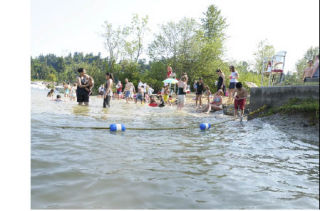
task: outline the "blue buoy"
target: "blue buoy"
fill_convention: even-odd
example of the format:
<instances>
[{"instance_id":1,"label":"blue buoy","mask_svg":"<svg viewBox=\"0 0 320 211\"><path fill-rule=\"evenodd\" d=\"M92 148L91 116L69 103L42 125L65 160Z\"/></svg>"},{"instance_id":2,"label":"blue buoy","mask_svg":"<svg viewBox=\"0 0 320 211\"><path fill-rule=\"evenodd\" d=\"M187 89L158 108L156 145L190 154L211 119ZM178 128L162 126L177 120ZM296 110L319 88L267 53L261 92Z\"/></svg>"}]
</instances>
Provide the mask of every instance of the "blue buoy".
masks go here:
<instances>
[{"instance_id":1,"label":"blue buoy","mask_svg":"<svg viewBox=\"0 0 320 211\"><path fill-rule=\"evenodd\" d=\"M202 130L206 130L211 128L211 124L209 123L201 123L200 126L201 131Z\"/></svg>"},{"instance_id":2,"label":"blue buoy","mask_svg":"<svg viewBox=\"0 0 320 211\"><path fill-rule=\"evenodd\" d=\"M119 131L125 131L126 129L124 125L122 124L111 124L110 127L110 131L114 132Z\"/></svg>"}]
</instances>

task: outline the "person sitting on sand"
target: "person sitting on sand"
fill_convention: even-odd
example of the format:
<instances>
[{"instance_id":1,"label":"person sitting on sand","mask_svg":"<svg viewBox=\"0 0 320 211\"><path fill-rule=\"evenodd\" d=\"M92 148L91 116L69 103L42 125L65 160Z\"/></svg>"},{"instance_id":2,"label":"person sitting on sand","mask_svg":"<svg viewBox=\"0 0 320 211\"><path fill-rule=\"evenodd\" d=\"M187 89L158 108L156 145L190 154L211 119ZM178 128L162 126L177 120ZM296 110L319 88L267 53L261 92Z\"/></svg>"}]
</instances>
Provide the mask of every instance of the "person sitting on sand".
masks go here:
<instances>
[{"instance_id":1,"label":"person sitting on sand","mask_svg":"<svg viewBox=\"0 0 320 211\"><path fill-rule=\"evenodd\" d=\"M213 102L211 102L211 104L212 110L216 111L224 109L222 107L222 97L224 94L223 90L221 89L219 90L218 90L217 94L216 92L213 98Z\"/></svg>"},{"instance_id":2,"label":"person sitting on sand","mask_svg":"<svg viewBox=\"0 0 320 211\"><path fill-rule=\"evenodd\" d=\"M223 93L222 89L220 89L215 93L213 97L213 101L211 103L210 101L212 98L211 92L208 86L206 86L205 89L206 89L205 93L207 97L207 104L205 108L200 111L202 112L209 113L211 111L217 111L222 110L222 97L224 93Z\"/></svg>"},{"instance_id":3,"label":"person sitting on sand","mask_svg":"<svg viewBox=\"0 0 320 211\"><path fill-rule=\"evenodd\" d=\"M241 116L243 116L246 102L247 95L247 90L244 88L243 87L241 82L237 82L239 83L236 83L236 87L235 94L236 92L234 103L234 116L237 117L238 106L241 111Z\"/></svg>"},{"instance_id":4,"label":"person sitting on sand","mask_svg":"<svg viewBox=\"0 0 320 211\"><path fill-rule=\"evenodd\" d=\"M48 92L47 97L53 97L54 93L54 89L52 89Z\"/></svg>"}]
</instances>

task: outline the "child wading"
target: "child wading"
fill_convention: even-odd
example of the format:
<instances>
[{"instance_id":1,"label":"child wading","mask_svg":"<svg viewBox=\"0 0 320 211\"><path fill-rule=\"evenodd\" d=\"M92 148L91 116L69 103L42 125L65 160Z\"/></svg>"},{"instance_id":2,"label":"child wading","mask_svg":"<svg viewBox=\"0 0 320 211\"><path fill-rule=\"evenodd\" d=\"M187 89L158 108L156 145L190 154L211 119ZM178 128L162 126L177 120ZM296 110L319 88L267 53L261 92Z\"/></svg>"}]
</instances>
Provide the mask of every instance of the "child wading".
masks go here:
<instances>
[{"instance_id":1,"label":"child wading","mask_svg":"<svg viewBox=\"0 0 320 211\"><path fill-rule=\"evenodd\" d=\"M106 73L106 86L105 84L106 90L104 94L103 107L103 108L110 107L110 101L113 95L112 87L113 83L113 78L112 73Z\"/></svg>"},{"instance_id":2,"label":"child wading","mask_svg":"<svg viewBox=\"0 0 320 211\"><path fill-rule=\"evenodd\" d=\"M236 91L235 89L236 94L234 102L234 116L237 117L238 106L241 111L241 116L243 116L244 112L245 105L247 96L247 92L245 88L242 87L242 83L241 82L237 82L239 83L236 83Z\"/></svg>"},{"instance_id":3,"label":"child wading","mask_svg":"<svg viewBox=\"0 0 320 211\"><path fill-rule=\"evenodd\" d=\"M199 78L199 80L196 85L197 86L196 93L196 107L198 106L198 102L199 100L199 105L201 108L202 104L202 95L204 91L204 86L202 78Z\"/></svg>"}]
</instances>

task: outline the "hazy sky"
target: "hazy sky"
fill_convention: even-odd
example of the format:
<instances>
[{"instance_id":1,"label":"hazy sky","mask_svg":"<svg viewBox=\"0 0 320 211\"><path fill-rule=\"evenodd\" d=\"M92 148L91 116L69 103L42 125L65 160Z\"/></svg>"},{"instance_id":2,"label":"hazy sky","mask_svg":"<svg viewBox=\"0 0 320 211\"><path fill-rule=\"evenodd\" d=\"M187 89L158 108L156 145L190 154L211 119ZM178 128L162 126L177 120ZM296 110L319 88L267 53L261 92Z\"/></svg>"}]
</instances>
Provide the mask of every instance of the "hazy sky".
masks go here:
<instances>
[{"instance_id":1,"label":"hazy sky","mask_svg":"<svg viewBox=\"0 0 320 211\"><path fill-rule=\"evenodd\" d=\"M213 3L218 6L229 25L226 31L228 38L225 44L226 50L225 59L245 60L251 62L254 58L253 54L259 41L266 39L275 46L276 51L287 50L286 70L294 70L296 61L303 56L304 52L311 46L319 46L319 0L193 0L31 0L31 41L32 57L41 54L54 53L58 55L65 55L70 52L80 51L86 53L101 53L106 57L106 51L103 45L103 40L99 35L102 30L102 24L106 20L116 26L130 23L132 14L149 15L149 26L152 30L147 35L145 41L145 47L153 40L153 34L157 32L159 25L171 21L177 21L184 17L192 17L199 21L209 5Z\"/></svg>"}]
</instances>

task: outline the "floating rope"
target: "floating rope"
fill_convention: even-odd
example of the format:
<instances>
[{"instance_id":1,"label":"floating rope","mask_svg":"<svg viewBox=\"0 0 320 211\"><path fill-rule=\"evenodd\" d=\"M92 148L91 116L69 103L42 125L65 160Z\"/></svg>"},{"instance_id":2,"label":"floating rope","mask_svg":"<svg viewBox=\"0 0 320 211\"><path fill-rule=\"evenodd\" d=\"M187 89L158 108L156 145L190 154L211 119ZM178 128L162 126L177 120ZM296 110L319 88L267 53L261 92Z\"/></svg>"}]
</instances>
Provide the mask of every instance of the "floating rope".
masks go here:
<instances>
[{"instance_id":1,"label":"floating rope","mask_svg":"<svg viewBox=\"0 0 320 211\"><path fill-rule=\"evenodd\" d=\"M161 130L177 130L192 129L200 127L194 125L194 126L182 127L158 128L125 128L125 130L148 130L152 131ZM67 129L85 129L102 130L108 130L111 128L109 127L90 127L72 126L58 126L58 128ZM218 125L231 121L233 121L233 119L229 119L229 120L224 121L213 124L209 124L212 125Z\"/></svg>"},{"instance_id":2,"label":"floating rope","mask_svg":"<svg viewBox=\"0 0 320 211\"><path fill-rule=\"evenodd\" d=\"M170 130L178 130L191 129L198 128L199 126L192 126L186 127L160 128L125 128L124 125L118 124L111 124L111 126L109 127L85 127L77 126L79 127L71 126L58 126L58 128L67 129L86 129L101 130L105 130L118 131L123 130L121 131L130 130L147 130L151 131ZM205 129L209 129L213 124L213 126L220 125L227 122L234 121L234 119L230 119L212 124L207 123L207 125L211 125ZM258 109L248 114L251 115L264 109L266 108L266 104ZM248 116L249 115L245 115L241 118L244 118ZM203 130L205 130L201 128L201 124L200 124L200 129ZM242 124L243 124L241 120L240 122ZM116 127L118 126L119 128Z\"/></svg>"}]
</instances>

